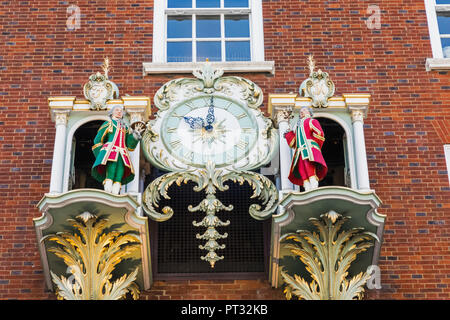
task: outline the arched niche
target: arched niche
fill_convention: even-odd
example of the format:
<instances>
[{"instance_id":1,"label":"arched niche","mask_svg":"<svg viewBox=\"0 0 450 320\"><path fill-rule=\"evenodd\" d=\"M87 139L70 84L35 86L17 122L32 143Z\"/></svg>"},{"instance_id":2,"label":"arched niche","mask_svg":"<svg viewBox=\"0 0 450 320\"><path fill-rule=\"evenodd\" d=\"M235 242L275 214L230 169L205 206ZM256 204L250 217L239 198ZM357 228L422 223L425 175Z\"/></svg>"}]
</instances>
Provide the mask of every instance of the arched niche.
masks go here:
<instances>
[{"instance_id":1,"label":"arched niche","mask_svg":"<svg viewBox=\"0 0 450 320\"><path fill-rule=\"evenodd\" d=\"M91 110L88 100L78 100L74 97L53 97L49 98L50 113L56 128L52 164L52 169L49 194L55 194L64 193L70 191L74 185L76 189L80 186L84 185L88 188L98 188L94 185L90 185L88 181L80 183L77 179L74 169L77 165L76 155L82 153L91 158L91 152L92 145L88 145L90 139L94 139L96 134L98 125L109 119L107 113L110 108L115 105L119 105L123 106L126 112L125 118L127 122L144 121L148 120L150 112L150 101L148 97L137 97L127 96L120 99L108 100L105 110ZM123 191L131 193L138 196L138 192L140 175L137 173L134 180L128 184ZM130 153L131 159L136 172L140 172L140 148L136 148L133 152ZM85 173L87 169L89 159L80 159L83 163ZM84 149L80 151L82 141L85 141ZM91 159L92 164L95 162Z\"/></svg>"},{"instance_id":2,"label":"arched niche","mask_svg":"<svg viewBox=\"0 0 450 320\"><path fill-rule=\"evenodd\" d=\"M319 186L339 186L353 188L357 188L354 155L353 139L351 123L345 114L339 113L334 113L315 110L313 117L319 121L324 132L325 137L325 141L322 147L322 153L329 169L327 175L323 180L319 182ZM296 111L291 122L291 127L295 127L298 120L298 112ZM304 190L301 186L299 190Z\"/></svg>"},{"instance_id":3,"label":"arched niche","mask_svg":"<svg viewBox=\"0 0 450 320\"><path fill-rule=\"evenodd\" d=\"M84 188L103 189L102 184L91 177L91 170L92 166L95 161L95 157L91 149L97 131L104 121L102 120L95 120L86 123L79 127L74 133L72 140L71 161L71 165L68 184L68 189L71 190Z\"/></svg>"},{"instance_id":4,"label":"arched niche","mask_svg":"<svg viewBox=\"0 0 450 320\"><path fill-rule=\"evenodd\" d=\"M351 181L349 173L347 149L346 144L347 141L345 131L340 124L333 120L325 117L316 117L322 127L326 139L322 147L322 153L328 167L328 171L326 176L323 180L319 182L319 186L351 186Z\"/></svg>"},{"instance_id":5,"label":"arched niche","mask_svg":"<svg viewBox=\"0 0 450 320\"><path fill-rule=\"evenodd\" d=\"M69 123L69 128L67 136L67 141L65 153L65 166L63 181L63 193L75 189L86 188L103 189L101 183L97 183L90 175L89 165L92 166L95 160L95 159L91 150L96 133L101 124L105 121L109 119L106 114L102 115L99 114L73 119L73 123Z\"/></svg>"},{"instance_id":6,"label":"arched niche","mask_svg":"<svg viewBox=\"0 0 450 320\"><path fill-rule=\"evenodd\" d=\"M328 99L329 105L325 108L312 108L314 113L313 117L319 120L319 123L321 118L325 126L325 139L335 140L334 135L342 136L342 149L344 153L345 167L344 183L342 183L342 173L340 180L336 177L332 180L330 176L328 181L322 181L321 186L343 186L360 190L370 190L367 163L367 158L365 149L363 119L367 116L370 95L362 94L346 94L341 97L333 97ZM282 133L289 129L288 120L291 128L295 127L299 114L299 110L304 106L311 107L311 99L293 94L284 95L272 94L269 97L269 102L268 111L278 126L280 131L280 143L279 174L281 183L280 190L289 192L298 190L298 186L293 185L287 178L292 158L292 150L285 142ZM333 164L333 158L329 158L330 164L334 167L331 171L336 171L337 165ZM292 114L293 117L289 122L287 114ZM334 153L324 149L323 153ZM330 180L339 181L331 184ZM330 156L325 154L325 158ZM340 163L342 166L342 157Z\"/></svg>"}]
</instances>

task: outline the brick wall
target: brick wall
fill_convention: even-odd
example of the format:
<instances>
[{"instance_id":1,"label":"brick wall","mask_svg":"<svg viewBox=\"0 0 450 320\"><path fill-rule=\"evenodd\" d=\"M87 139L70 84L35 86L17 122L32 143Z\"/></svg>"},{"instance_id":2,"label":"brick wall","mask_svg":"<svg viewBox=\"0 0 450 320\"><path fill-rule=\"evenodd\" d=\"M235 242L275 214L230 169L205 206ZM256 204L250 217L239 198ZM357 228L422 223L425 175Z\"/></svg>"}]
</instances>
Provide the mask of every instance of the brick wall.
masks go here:
<instances>
[{"instance_id":1,"label":"brick wall","mask_svg":"<svg viewBox=\"0 0 450 320\"><path fill-rule=\"evenodd\" d=\"M186 280L154 281L151 290L141 293L141 299L150 300L148 299L163 300L169 299L184 300L195 300L199 299L220 300L265 300L284 299L283 291L271 287L268 281L260 279L260 280Z\"/></svg>"},{"instance_id":2,"label":"brick wall","mask_svg":"<svg viewBox=\"0 0 450 320\"><path fill-rule=\"evenodd\" d=\"M366 11L371 1L263 1L265 46L265 59L275 61L276 74L238 74L256 82L264 90L266 106L268 94L296 92L299 85L307 76L306 57L312 52L319 67L328 72L335 83L338 95L345 93L371 93L372 99L368 117L365 121L366 144L371 185L383 202L379 212L388 215L380 261L383 289L369 294L368 299L421 299L450 298L449 281L450 270L449 237L450 193L442 145L450 142L450 79L448 72L425 72L425 59L432 56L423 1L377 1L381 11L381 29L368 29L365 22L369 15ZM49 188L54 131L54 125L50 119L47 97L64 95L82 97L82 87L92 73L99 70L104 57L108 56L112 62L111 79L119 86L121 94L152 96L162 84L178 75L142 77L142 62L152 61L153 1L123 0L24 1L2 0L0 4L0 190L2 197L0 209L0 298L40 299L55 298L44 291L43 276L32 219L40 215L35 206ZM236 282L217 281L156 282L151 291L144 293L143 298L220 298L217 292L229 290L227 298L281 298L264 280ZM73 3L81 9L81 27L74 31L66 31L67 9Z\"/></svg>"}]
</instances>

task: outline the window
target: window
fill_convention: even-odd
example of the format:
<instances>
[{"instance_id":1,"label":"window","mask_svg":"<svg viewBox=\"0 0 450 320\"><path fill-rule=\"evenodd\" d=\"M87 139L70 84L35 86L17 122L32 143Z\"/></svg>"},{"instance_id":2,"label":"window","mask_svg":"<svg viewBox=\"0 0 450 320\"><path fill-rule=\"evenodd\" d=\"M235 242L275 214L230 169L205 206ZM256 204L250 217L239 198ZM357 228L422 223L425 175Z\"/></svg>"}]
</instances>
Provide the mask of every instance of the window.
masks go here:
<instances>
[{"instance_id":1,"label":"window","mask_svg":"<svg viewBox=\"0 0 450 320\"><path fill-rule=\"evenodd\" d=\"M425 3L427 15L430 38L432 49L434 59L450 59L450 0L425 0ZM438 61L431 59L427 59L427 70L436 69L450 69L450 60L444 60Z\"/></svg>"},{"instance_id":2,"label":"window","mask_svg":"<svg viewBox=\"0 0 450 320\"><path fill-rule=\"evenodd\" d=\"M251 61L250 36L250 16L251 12L248 0L214 0L210 1L202 0L168 0L165 14L166 20L166 62L202 62L207 60L212 61Z\"/></svg>"},{"instance_id":3,"label":"window","mask_svg":"<svg viewBox=\"0 0 450 320\"><path fill-rule=\"evenodd\" d=\"M446 58L450 58L450 0L436 0L436 11L440 37L443 57Z\"/></svg>"},{"instance_id":4,"label":"window","mask_svg":"<svg viewBox=\"0 0 450 320\"><path fill-rule=\"evenodd\" d=\"M152 63L144 63L144 73L156 73L173 70L175 72L192 72L192 66L183 66L183 64L192 64L208 61L215 63L221 63L225 71L233 65L235 69L228 69L234 71L265 71L273 72L273 62L264 62L263 20L262 15L262 0L165 0L161 1L155 1ZM171 69L168 65L176 65ZM241 70L236 69L236 66L240 66ZM156 68L162 68L159 72Z\"/></svg>"},{"instance_id":5,"label":"window","mask_svg":"<svg viewBox=\"0 0 450 320\"><path fill-rule=\"evenodd\" d=\"M447 171L449 179L449 185L450 183L450 144L446 144L448 145L444 145L444 152L446 161Z\"/></svg>"}]
</instances>

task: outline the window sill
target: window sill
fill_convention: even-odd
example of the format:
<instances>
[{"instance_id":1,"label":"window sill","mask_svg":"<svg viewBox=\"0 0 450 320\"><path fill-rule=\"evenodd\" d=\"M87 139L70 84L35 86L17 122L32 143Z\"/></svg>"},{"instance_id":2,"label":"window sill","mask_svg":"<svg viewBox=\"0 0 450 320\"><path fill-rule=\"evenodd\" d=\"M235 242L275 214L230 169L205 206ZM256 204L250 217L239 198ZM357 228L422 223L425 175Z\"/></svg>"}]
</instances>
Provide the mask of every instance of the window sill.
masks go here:
<instances>
[{"instance_id":1,"label":"window sill","mask_svg":"<svg viewBox=\"0 0 450 320\"><path fill-rule=\"evenodd\" d=\"M252 61L240 61L236 62L210 62L213 67L222 69L226 72L241 73L254 72L269 73L274 74L275 70L274 61ZM193 69L198 69L201 63L185 62L155 63L149 63L143 62L143 76L153 74L176 73L192 73Z\"/></svg>"},{"instance_id":2,"label":"window sill","mask_svg":"<svg viewBox=\"0 0 450 320\"><path fill-rule=\"evenodd\" d=\"M425 68L426 66L426 71L446 71L450 70L450 58L427 58L426 61Z\"/></svg>"}]
</instances>

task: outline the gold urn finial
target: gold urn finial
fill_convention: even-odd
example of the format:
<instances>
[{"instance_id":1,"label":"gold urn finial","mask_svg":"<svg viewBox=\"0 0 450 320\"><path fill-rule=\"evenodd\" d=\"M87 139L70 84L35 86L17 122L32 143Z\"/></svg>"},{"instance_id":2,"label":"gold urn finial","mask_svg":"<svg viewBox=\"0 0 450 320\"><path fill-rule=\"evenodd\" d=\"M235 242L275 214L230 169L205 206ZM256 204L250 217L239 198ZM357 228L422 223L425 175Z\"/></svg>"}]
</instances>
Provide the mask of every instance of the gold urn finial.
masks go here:
<instances>
[{"instance_id":1,"label":"gold urn finial","mask_svg":"<svg viewBox=\"0 0 450 320\"><path fill-rule=\"evenodd\" d=\"M308 66L310 71L310 75L314 72L315 66L315 62L313 58L313 55L309 55L307 60L308 62Z\"/></svg>"},{"instance_id":2,"label":"gold urn finial","mask_svg":"<svg viewBox=\"0 0 450 320\"><path fill-rule=\"evenodd\" d=\"M108 79L108 75L110 68L110 62L108 57L105 57L104 60L102 67L102 69L106 78Z\"/></svg>"}]
</instances>

